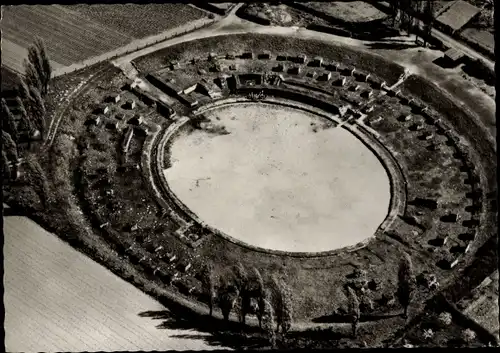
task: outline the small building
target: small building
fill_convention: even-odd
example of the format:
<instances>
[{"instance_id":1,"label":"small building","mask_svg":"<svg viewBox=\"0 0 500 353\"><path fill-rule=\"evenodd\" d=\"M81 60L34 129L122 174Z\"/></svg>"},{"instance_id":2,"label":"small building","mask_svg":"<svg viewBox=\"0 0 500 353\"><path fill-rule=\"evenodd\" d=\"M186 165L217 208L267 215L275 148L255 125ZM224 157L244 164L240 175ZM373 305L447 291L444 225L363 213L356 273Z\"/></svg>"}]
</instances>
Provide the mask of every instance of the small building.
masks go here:
<instances>
[{"instance_id":1,"label":"small building","mask_svg":"<svg viewBox=\"0 0 500 353\"><path fill-rule=\"evenodd\" d=\"M340 86L344 86L346 84L347 80L345 76L342 76L340 77L332 83L335 85Z\"/></svg>"},{"instance_id":2,"label":"small building","mask_svg":"<svg viewBox=\"0 0 500 353\"><path fill-rule=\"evenodd\" d=\"M103 122L105 127L106 128L112 130L117 130L119 125L119 123L117 120L110 118L105 118Z\"/></svg>"},{"instance_id":3,"label":"small building","mask_svg":"<svg viewBox=\"0 0 500 353\"><path fill-rule=\"evenodd\" d=\"M338 71L338 66L340 65L334 62L330 62L332 63L325 64L324 67L325 69L329 71L336 72Z\"/></svg>"},{"instance_id":4,"label":"small building","mask_svg":"<svg viewBox=\"0 0 500 353\"><path fill-rule=\"evenodd\" d=\"M132 125L139 126L144 122L144 119L142 115L137 115L128 120L128 124Z\"/></svg>"},{"instance_id":5,"label":"small building","mask_svg":"<svg viewBox=\"0 0 500 353\"><path fill-rule=\"evenodd\" d=\"M268 51L264 51L264 52L259 54L258 57L258 59L263 60L267 60L271 59L271 53Z\"/></svg>"},{"instance_id":6,"label":"small building","mask_svg":"<svg viewBox=\"0 0 500 353\"><path fill-rule=\"evenodd\" d=\"M237 68L236 64L233 64L229 65L229 70L234 71L238 70L237 69Z\"/></svg>"},{"instance_id":7,"label":"small building","mask_svg":"<svg viewBox=\"0 0 500 353\"><path fill-rule=\"evenodd\" d=\"M361 95L363 98L367 98L368 99L372 97L373 95L373 91L371 90L367 90L363 92L362 91Z\"/></svg>"},{"instance_id":8,"label":"small building","mask_svg":"<svg viewBox=\"0 0 500 353\"><path fill-rule=\"evenodd\" d=\"M304 54L299 54L295 59L294 61L297 63L301 64L305 64L307 60L307 56Z\"/></svg>"},{"instance_id":9,"label":"small building","mask_svg":"<svg viewBox=\"0 0 500 353\"><path fill-rule=\"evenodd\" d=\"M235 60L236 56L237 55L233 52L229 53L227 53L225 57L227 61L228 60Z\"/></svg>"},{"instance_id":10,"label":"small building","mask_svg":"<svg viewBox=\"0 0 500 353\"><path fill-rule=\"evenodd\" d=\"M400 116L399 120L405 122L407 122L411 120L412 119L412 115L410 114L404 114Z\"/></svg>"},{"instance_id":11,"label":"small building","mask_svg":"<svg viewBox=\"0 0 500 353\"><path fill-rule=\"evenodd\" d=\"M115 119L119 120L121 120L119 121L124 120L125 116L125 114L121 113L116 113L115 115Z\"/></svg>"},{"instance_id":12,"label":"small building","mask_svg":"<svg viewBox=\"0 0 500 353\"><path fill-rule=\"evenodd\" d=\"M353 75L355 71L355 67L351 66L349 66L341 64L341 65L338 66L338 70L342 75L347 76L351 76Z\"/></svg>"},{"instance_id":13,"label":"small building","mask_svg":"<svg viewBox=\"0 0 500 353\"><path fill-rule=\"evenodd\" d=\"M136 129L135 129L138 136L148 136L150 133L150 128L148 126L143 125L136 127Z\"/></svg>"},{"instance_id":14,"label":"small building","mask_svg":"<svg viewBox=\"0 0 500 353\"><path fill-rule=\"evenodd\" d=\"M276 60L279 61L287 61L288 59L288 55L286 54L278 54Z\"/></svg>"},{"instance_id":15,"label":"small building","mask_svg":"<svg viewBox=\"0 0 500 353\"><path fill-rule=\"evenodd\" d=\"M289 68L288 73L294 75L299 75L301 73L302 69L300 66L297 66Z\"/></svg>"},{"instance_id":16,"label":"small building","mask_svg":"<svg viewBox=\"0 0 500 353\"><path fill-rule=\"evenodd\" d=\"M107 101L111 103L117 103L119 102L121 98L120 94L116 93L115 94L111 94L108 98Z\"/></svg>"},{"instance_id":17,"label":"small building","mask_svg":"<svg viewBox=\"0 0 500 353\"><path fill-rule=\"evenodd\" d=\"M135 100L127 100L125 104L124 103L124 108L127 109L134 109L136 108L136 104Z\"/></svg>"},{"instance_id":18,"label":"small building","mask_svg":"<svg viewBox=\"0 0 500 353\"><path fill-rule=\"evenodd\" d=\"M330 72L326 72L324 73L320 76L318 78L319 81L325 81L325 82L329 81L332 77L332 73Z\"/></svg>"},{"instance_id":19,"label":"small building","mask_svg":"<svg viewBox=\"0 0 500 353\"><path fill-rule=\"evenodd\" d=\"M101 121L102 118L99 116L93 115L89 117L90 118L86 120L85 125L93 125L97 126L100 125Z\"/></svg>"},{"instance_id":20,"label":"small building","mask_svg":"<svg viewBox=\"0 0 500 353\"><path fill-rule=\"evenodd\" d=\"M435 22L438 27L439 28L449 34L452 34L458 31L466 25L480 13L482 10L465 1L461 0L457 0L446 10L440 14L436 19Z\"/></svg>"},{"instance_id":21,"label":"small building","mask_svg":"<svg viewBox=\"0 0 500 353\"><path fill-rule=\"evenodd\" d=\"M464 60L465 54L461 51L460 50L453 48L449 48L444 54L444 56L445 60L453 64L458 64L460 63L463 58Z\"/></svg>"},{"instance_id":22,"label":"small building","mask_svg":"<svg viewBox=\"0 0 500 353\"><path fill-rule=\"evenodd\" d=\"M323 58L318 56L316 57L308 63L308 66L315 67L321 67L323 64Z\"/></svg>"},{"instance_id":23,"label":"small building","mask_svg":"<svg viewBox=\"0 0 500 353\"><path fill-rule=\"evenodd\" d=\"M249 51L250 52L244 52L241 56L242 59L253 59L254 57L254 56L253 52Z\"/></svg>"},{"instance_id":24,"label":"small building","mask_svg":"<svg viewBox=\"0 0 500 353\"><path fill-rule=\"evenodd\" d=\"M184 273L188 271L192 266L190 262L184 260L180 260L177 265L176 267L179 271Z\"/></svg>"},{"instance_id":25,"label":"small building","mask_svg":"<svg viewBox=\"0 0 500 353\"><path fill-rule=\"evenodd\" d=\"M382 116L377 116L379 117L369 120L370 125L371 124L375 124L381 122L383 120Z\"/></svg>"},{"instance_id":26,"label":"small building","mask_svg":"<svg viewBox=\"0 0 500 353\"><path fill-rule=\"evenodd\" d=\"M281 63L277 65L278 66L273 67L272 71L277 72L283 72L285 71L285 67L284 64Z\"/></svg>"},{"instance_id":27,"label":"small building","mask_svg":"<svg viewBox=\"0 0 500 353\"><path fill-rule=\"evenodd\" d=\"M318 77L318 75L316 71L311 71L313 72L309 72L305 75L308 77L312 79L317 79Z\"/></svg>"},{"instance_id":28,"label":"small building","mask_svg":"<svg viewBox=\"0 0 500 353\"><path fill-rule=\"evenodd\" d=\"M354 72L354 76L356 79L357 80L361 82L367 82L367 81L370 76L370 74L365 72L357 71L358 72Z\"/></svg>"},{"instance_id":29,"label":"small building","mask_svg":"<svg viewBox=\"0 0 500 353\"><path fill-rule=\"evenodd\" d=\"M352 85L349 88L350 91L355 92L359 90L360 89L360 85L356 84Z\"/></svg>"},{"instance_id":30,"label":"small building","mask_svg":"<svg viewBox=\"0 0 500 353\"><path fill-rule=\"evenodd\" d=\"M97 114L106 114L110 112L109 106L105 105L106 104L101 104L95 109L94 113Z\"/></svg>"}]
</instances>

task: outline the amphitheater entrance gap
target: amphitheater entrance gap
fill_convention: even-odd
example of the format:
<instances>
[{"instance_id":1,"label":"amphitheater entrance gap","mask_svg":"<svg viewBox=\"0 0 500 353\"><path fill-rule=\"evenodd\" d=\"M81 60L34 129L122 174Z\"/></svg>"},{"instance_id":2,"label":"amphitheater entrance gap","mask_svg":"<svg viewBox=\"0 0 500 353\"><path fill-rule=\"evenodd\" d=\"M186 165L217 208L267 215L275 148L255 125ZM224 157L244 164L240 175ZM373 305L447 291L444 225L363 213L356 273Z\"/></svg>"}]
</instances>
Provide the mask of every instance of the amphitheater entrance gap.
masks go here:
<instances>
[{"instance_id":1,"label":"amphitheater entrance gap","mask_svg":"<svg viewBox=\"0 0 500 353\"><path fill-rule=\"evenodd\" d=\"M246 244L266 249L293 252L322 252L356 244L372 237L388 213L391 189L388 176L381 162L364 144L348 131L330 120L300 109L259 102L234 104L215 108L203 113L208 121L198 129L188 126L179 129L169 146L170 167L164 172L172 193L203 222Z\"/></svg>"}]
</instances>

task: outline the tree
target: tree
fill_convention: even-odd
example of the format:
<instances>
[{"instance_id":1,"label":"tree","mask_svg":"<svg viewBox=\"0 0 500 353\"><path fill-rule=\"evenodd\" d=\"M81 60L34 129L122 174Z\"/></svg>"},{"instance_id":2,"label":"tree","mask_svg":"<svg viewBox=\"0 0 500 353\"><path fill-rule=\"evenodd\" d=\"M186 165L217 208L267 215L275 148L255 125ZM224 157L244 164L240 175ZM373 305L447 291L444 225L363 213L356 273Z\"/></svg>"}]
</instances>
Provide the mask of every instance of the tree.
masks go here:
<instances>
[{"instance_id":1,"label":"tree","mask_svg":"<svg viewBox=\"0 0 500 353\"><path fill-rule=\"evenodd\" d=\"M292 310L291 291L289 287L287 286L283 280L279 280L274 275L272 278L272 287L273 291L272 296L272 302L274 310L276 317L276 331L279 332L279 327L281 327L282 333L285 334L288 332L291 327L292 317Z\"/></svg>"},{"instance_id":2,"label":"tree","mask_svg":"<svg viewBox=\"0 0 500 353\"><path fill-rule=\"evenodd\" d=\"M42 84L43 86L42 93L46 95L48 88L52 73L52 70L49 58L43 41L41 38L37 37L35 40L35 46L37 50L39 59L41 62L41 69L43 73L43 78Z\"/></svg>"},{"instance_id":3,"label":"tree","mask_svg":"<svg viewBox=\"0 0 500 353\"><path fill-rule=\"evenodd\" d=\"M398 277L398 297L400 302L404 308L404 312L403 314L404 318L408 318L408 308L411 302L414 292L416 288L416 279L414 274L413 267L410 255L405 252L403 256L399 266Z\"/></svg>"},{"instance_id":4,"label":"tree","mask_svg":"<svg viewBox=\"0 0 500 353\"><path fill-rule=\"evenodd\" d=\"M28 184L33 188L38 195L41 201L43 206L45 207L50 199L49 194L49 188L46 176L38 161L34 155L28 154L25 159L25 167Z\"/></svg>"},{"instance_id":5,"label":"tree","mask_svg":"<svg viewBox=\"0 0 500 353\"><path fill-rule=\"evenodd\" d=\"M214 269L212 263L208 263L204 268L202 272L202 281L201 279L203 289L208 299L209 311L209 315L213 317L213 307L216 296L215 287Z\"/></svg>"},{"instance_id":6,"label":"tree","mask_svg":"<svg viewBox=\"0 0 500 353\"><path fill-rule=\"evenodd\" d=\"M424 43L424 47L426 47L432 33L432 28L435 14L434 13L434 1L432 0L426 0L424 6L423 12L424 26L422 35L423 37Z\"/></svg>"},{"instance_id":7,"label":"tree","mask_svg":"<svg viewBox=\"0 0 500 353\"><path fill-rule=\"evenodd\" d=\"M37 88L33 86L29 86L29 104L28 108L31 116L35 125L40 131L43 137L46 125L45 117L46 111L45 104L42 97L40 92Z\"/></svg>"},{"instance_id":8,"label":"tree","mask_svg":"<svg viewBox=\"0 0 500 353\"><path fill-rule=\"evenodd\" d=\"M255 291L257 294L258 310L257 315L259 323L259 327L262 328L262 319L264 314L265 306L265 288L261 273L256 267L253 268L254 282L256 286Z\"/></svg>"},{"instance_id":9,"label":"tree","mask_svg":"<svg viewBox=\"0 0 500 353\"><path fill-rule=\"evenodd\" d=\"M274 313L273 308L270 301L271 294L266 289L263 301L263 307L262 328L266 334L273 349L276 347L276 334L274 328L275 323L274 322Z\"/></svg>"},{"instance_id":10,"label":"tree","mask_svg":"<svg viewBox=\"0 0 500 353\"><path fill-rule=\"evenodd\" d=\"M40 77L40 73L38 72L36 67L35 64L30 61L26 59L25 58L24 63L25 75L27 84L36 87L41 90L43 87L42 81L43 77Z\"/></svg>"},{"instance_id":11,"label":"tree","mask_svg":"<svg viewBox=\"0 0 500 353\"><path fill-rule=\"evenodd\" d=\"M3 152L6 152L7 155L15 164L18 160L17 145L8 132L4 130L3 132L2 130L2 142Z\"/></svg>"},{"instance_id":12,"label":"tree","mask_svg":"<svg viewBox=\"0 0 500 353\"><path fill-rule=\"evenodd\" d=\"M11 167L10 167L8 158L6 153L3 149L2 152L2 168L3 176L6 178L10 178L12 174Z\"/></svg>"},{"instance_id":13,"label":"tree","mask_svg":"<svg viewBox=\"0 0 500 353\"><path fill-rule=\"evenodd\" d=\"M10 135L14 141L18 141L19 135L17 127L15 121L14 116L8 107L8 106L4 98L1 99L2 116L5 117L5 124L3 127Z\"/></svg>"},{"instance_id":14,"label":"tree","mask_svg":"<svg viewBox=\"0 0 500 353\"><path fill-rule=\"evenodd\" d=\"M30 96L29 87L24 77L20 75L17 76L19 83L17 91L19 96L20 96L23 101L24 102L25 102L29 101L32 97Z\"/></svg>"},{"instance_id":15,"label":"tree","mask_svg":"<svg viewBox=\"0 0 500 353\"><path fill-rule=\"evenodd\" d=\"M233 284L228 282L228 281L225 277L221 277L220 280L221 282L219 288L219 306L222 312L225 321L228 322L230 313L234 307L236 301L239 295L239 291L237 287Z\"/></svg>"},{"instance_id":16,"label":"tree","mask_svg":"<svg viewBox=\"0 0 500 353\"><path fill-rule=\"evenodd\" d=\"M357 330L360 317L359 299L354 291L351 287L348 287L348 314L350 317L352 325L352 334L354 338L357 334Z\"/></svg>"}]
</instances>

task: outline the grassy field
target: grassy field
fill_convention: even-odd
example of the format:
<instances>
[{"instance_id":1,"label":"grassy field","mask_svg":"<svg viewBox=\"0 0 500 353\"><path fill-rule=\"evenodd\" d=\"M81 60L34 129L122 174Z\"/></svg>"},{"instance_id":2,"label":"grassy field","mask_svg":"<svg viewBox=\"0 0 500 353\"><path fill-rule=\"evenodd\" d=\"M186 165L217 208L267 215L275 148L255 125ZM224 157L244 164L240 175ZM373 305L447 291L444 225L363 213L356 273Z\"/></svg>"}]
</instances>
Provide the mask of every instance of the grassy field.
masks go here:
<instances>
[{"instance_id":1,"label":"grassy field","mask_svg":"<svg viewBox=\"0 0 500 353\"><path fill-rule=\"evenodd\" d=\"M7 51L2 50L2 65L9 65L18 71L22 69L22 62L26 50L34 40L35 36L41 37L45 42L49 56L54 62L54 66L67 66L121 47L136 39L162 32L205 16L205 12L184 4L110 5L81 5L65 6L61 5L23 5L2 7L3 15L1 27L3 40L7 41Z\"/></svg>"},{"instance_id":2,"label":"grassy field","mask_svg":"<svg viewBox=\"0 0 500 353\"><path fill-rule=\"evenodd\" d=\"M333 1L329 2L308 2L303 5L314 10L319 11L330 17L346 22L368 22L385 18L387 15L368 3L363 1Z\"/></svg>"},{"instance_id":3,"label":"grassy field","mask_svg":"<svg viewBox=\"0 0 500 353\"><path fill-rule=\"evenodd\" d=\"M204 334L186 330L159 329L155 327L162 322L155 321L146 314L151 313L164 314L168 312L165 307L88 258L26 218L16 217L3 218L5 223L4 265L5 349L12 352L59 351L108 351L195 350L221 348L207 344L203 339ZM189 339L181 338L186 335Z\"/></svg>"}]
</instances>

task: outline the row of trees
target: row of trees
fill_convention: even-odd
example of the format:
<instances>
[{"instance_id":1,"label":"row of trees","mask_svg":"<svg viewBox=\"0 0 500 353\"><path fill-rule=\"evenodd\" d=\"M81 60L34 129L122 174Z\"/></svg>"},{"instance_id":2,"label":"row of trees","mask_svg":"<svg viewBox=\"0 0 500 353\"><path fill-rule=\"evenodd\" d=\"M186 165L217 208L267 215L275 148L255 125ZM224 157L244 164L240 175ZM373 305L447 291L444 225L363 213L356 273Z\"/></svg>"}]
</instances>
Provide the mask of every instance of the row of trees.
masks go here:
<instances>
[{"instance_id":1,"label":"row of trees","mask_svg":"<svg viewBox=\"0 0 500 353\"><path fill-rule=\"evenodd\" d=\"M255 314L259 321L259 326L267 335L272 346L276 346L276 333L280 332L284 335L290 330L292 319L292 294L290 289L283 280L273 276L265 283L259 271L254 267L250 273L239 263L220 276L216 276L213 265L209 264L205 266L201 277L203 290L207 297L211 317L213 313L213 309L216 303L221 310L225 321L229 320L230 313L239 302L239 314L240 322L245 324L247 314ZM404 309L403 317L408 319L408 309L413 300L417 284L410 255L404 252L399 266L398 275L398 285L397 296ZM348 302L347 311L352 327L352 336L356 337L361 314L360 301L355 286L346 285Z\"/></svg>"},{"instance_id":2,"label":"row of trees","mask_svg":"<svg viewBox=\"0 0 500 353\"><path fill-rule=\"evenodd\" d=\"M292 309L291 292L285 282L275 276L265 283L259 270L253 267L250 273L240 262L218 278L215 274L213 264L206 265L202 274L202 284L208 300L209 310L212 317L214 306L217 302L226 323L229 319L230 313L239 302L239 318L241 323L245 324L247 315L255 314L259 321L259 326L267 335L272 346L276 346L276 333L280 332L284 335L290 330L292 319Z\"/></svg>"},{"instance_id":3,"label":"row of trees","mask_svg":"<svg viewBox=\"0 0 500 353\"><path fill-rule=\"evenodd\" d=\"M417 283L410 255L408 253L404 252L403 256L399 265L398 276L398 285L397 296L404 310L403 312L403 316L406 320L408 317L408 309L413 299L417 287ZM353 287L347 286L348 310L348 316L350 317L352 326L352 336L356 336L361 313L360 306L360 301Z\"/></svg>"},{"instance_id":4,"label":"row of trees","mask_svg":"<svg viewBox=\"0 0 500 353\"><path fill-rule=\"evenodd\" d=\"M16 91L15 103L17 111L17 120L3 96L1 100L2 118L3 122L2 139L2 144L7 147L2 153L2 162L4 175L11 176L10 163L16 164L18 160L18 144L24 140L29 143L30 140L36 138L44 138L47 123L46 120L46 109L44 97L47 92L52 72L48 56L43 41L38 37L34 43L28 50L28 58L24 60L25 73L24 77L18 76L19 84Z\"/></svg>"},{"instance_id":5,"label":"row of trees","mask_svg":"<svg viewBox=\"0 0 500 353\"><path fill-rule=\"evenodd\" d=\"M403 29L409 34L413 28L417 28L416 34L418 39L419 31L422 35L424 48L426 46L431 36L432 27L435 19L435 0L390 0L392 22L393 26L399 25L399 28ZM423 28L420 28L419 21L423 21Z\"/></svg>"}]
</instances>

